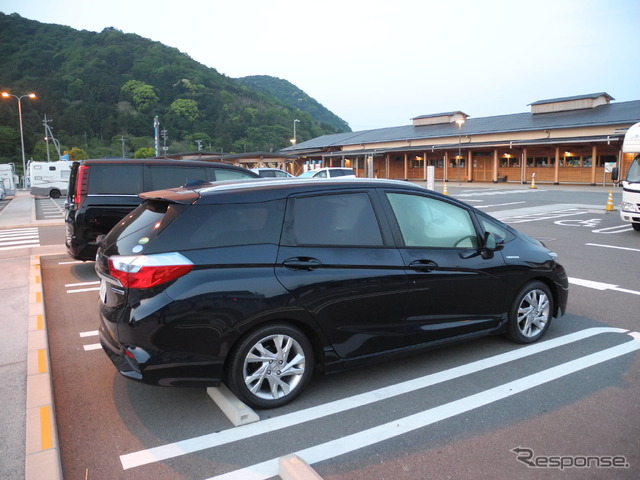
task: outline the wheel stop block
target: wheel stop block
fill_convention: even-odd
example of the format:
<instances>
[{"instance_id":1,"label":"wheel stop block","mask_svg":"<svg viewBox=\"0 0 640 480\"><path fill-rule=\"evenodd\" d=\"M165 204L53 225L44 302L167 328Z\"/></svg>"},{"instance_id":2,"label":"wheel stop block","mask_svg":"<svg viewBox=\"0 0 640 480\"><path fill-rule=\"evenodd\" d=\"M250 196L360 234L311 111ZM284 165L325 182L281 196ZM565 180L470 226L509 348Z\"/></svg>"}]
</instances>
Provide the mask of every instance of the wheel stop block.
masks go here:
<instances>
[{"instance_id":1,"label":"wheel stop block","mask_svg":"<svg viewBox=\"0 0 640 480\"><path fill-rule=\"evenodd\" d=\"M279 475L282 480L322 480L322 478L303 460L293 453L279 459Z\"/></svg>"},{"instance_id":2,"label":"wheel stop block","mask_svg":"<svg viewBox=\"0 0 640 480\"><path fill-rule=\"evenodd\" d=\"M227 417L235 426L239 426L259 421L260 417L251 408L241 401L230 391L226 385L222 384L218 387L211 387L207 388L207 393Z\"/></svg>"}]
</instances>

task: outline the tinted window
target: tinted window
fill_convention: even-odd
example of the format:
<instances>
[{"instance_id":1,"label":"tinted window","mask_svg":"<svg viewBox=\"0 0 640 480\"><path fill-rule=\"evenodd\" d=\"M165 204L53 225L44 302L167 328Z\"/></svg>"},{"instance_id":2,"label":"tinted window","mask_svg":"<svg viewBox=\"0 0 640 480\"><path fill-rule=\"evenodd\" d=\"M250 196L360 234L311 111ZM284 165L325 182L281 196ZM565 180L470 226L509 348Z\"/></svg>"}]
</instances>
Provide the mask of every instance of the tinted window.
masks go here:
<instances>
[{"instance_id":1,"label":"tinted window","mask_svg":"<svg viewBox=\"0 0 640 480\"><path fill-rule=\"evenodd\" d=\"M330 170L330 176L333 177L338 177L348 175L353 175L353 171L348 169L340 169L338 170Z\"/></svg>"},{"instance_id":2,"label":"tinted window","mask_svg":"<svg viewBox=\"0 0 640 480\"><path fill-rule=\"evenodd\" d=\"M137 208L116 225L108 234L104 243L109 246L115 242L117 251L109 254L129 255L143 253L147 246L170 221L180 211L186 207L182 206L169 204L165 202L147 201Z\"/></svg>"},{"instance_id":3,"label":"tinted window","mask_svg":"<svg viewBox=\"0 0 640 480\"><path fill-rule=\"evenodd\" d=\"M398 223L405 245L409 247L434 247L467 248L477 247L477 236L469 212L465 209L440 200L416 195L389 193L387 195Z\"/></svg>"},{"instance_id":4,"label":"tinted window","mask_svg":"<svg viewBox=\"0 0 640 480\"><path fill-rule=\"evenodd\" d=\"M212 180L221 181L227 180L246 179L250 179L257 178L249 171L238 170L232 169L217 168L211 170Z\"/></svg>"},{"instance_id":5,"label":"tinted window","mask_svg":"<svg viewBox=\"0 0 640 480\"><path fill-rule=\"evenodd\" d=\"M491 219L483 216L482 215L478 215L481 225L484 231L491 233L507 242L513 239L514 235L509 231L507 226L501 223L495 219Z\"/></svg>"},{"instance_id":6,"label":"tinted window","mask_svg":"<svg viewBox=\"0 0 640 480\"><path fill-rule=\"evenodd\" d=\"M378 222L369 197L366 193L350 193L297 198L293 202L292 225L288 231L287 242L293 245L369 246L382 246L383 242Z\"/></svg>"},{"instance_id":7,"label":"tinted window","mask_svg":"<svg viewBox=\"0 0 640 480\"><path fill-rule=\"evenodd\" d=\"M143 191L142 178L142 166L130 164L92 164L90 167L88 190L88 194L129 194L136 195Z\"/></svg>"},{"instance_id":8,"label":"tinted window","mask_svg":"<svg viewBox=\"0 0 640 480\"><path fill-rule=\"evenodd\" d=\"M280 236L284 212L284 199L262 203L203 205L196 204L189 207L171 223L171 227L162 232L153 244L152 248L155 252L242 245L263 244L277 244Z\"/></svg>"},{"instance_id":9,"label":"tinted window","mask_svg":"<svg viewBox=\"0 0 640 480\"><path fill-rule=\"evenodd\" d=\"M197 179L207 181L207 170L203 167L190 167L168 166L152 166L148 169L150 182L148 188L151 190L155 190L179 187L185 184L187 179Z\"/></svg>"}]
</instances>

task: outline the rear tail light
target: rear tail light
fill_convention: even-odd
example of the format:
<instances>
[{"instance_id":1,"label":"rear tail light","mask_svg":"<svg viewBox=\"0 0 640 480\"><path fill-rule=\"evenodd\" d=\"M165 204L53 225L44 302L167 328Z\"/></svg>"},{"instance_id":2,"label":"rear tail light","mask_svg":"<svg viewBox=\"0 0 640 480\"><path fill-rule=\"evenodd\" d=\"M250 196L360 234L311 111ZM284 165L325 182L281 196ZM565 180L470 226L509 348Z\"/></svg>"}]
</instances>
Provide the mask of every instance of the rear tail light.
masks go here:
<instances>
[{"instance_id":1,"label":"rear tail light","mask_svg":"<svg viewBox=\"0 0 640 480\"><path fill-rule=\"evenodd\" d=\"M156 286L176 279L189 273L194 267L193 263L181 254L176 252L164 254L131 256L111 256L108 263L110 275L121 283L123 287L128 288L142 289Z\"/></svg>"},{"instance_id":2,"label":"rear tail light","mask_svg":"<svg viewBox=\"0 0 640 480\"><path fill-rule=\"evenodd\" d=\"M87 195L88 189L89 173L90 171L88 165L82 165L78 167L73 203L75 203L75 208L79 209L81 204Z\"/></svg>"}]
</instances>

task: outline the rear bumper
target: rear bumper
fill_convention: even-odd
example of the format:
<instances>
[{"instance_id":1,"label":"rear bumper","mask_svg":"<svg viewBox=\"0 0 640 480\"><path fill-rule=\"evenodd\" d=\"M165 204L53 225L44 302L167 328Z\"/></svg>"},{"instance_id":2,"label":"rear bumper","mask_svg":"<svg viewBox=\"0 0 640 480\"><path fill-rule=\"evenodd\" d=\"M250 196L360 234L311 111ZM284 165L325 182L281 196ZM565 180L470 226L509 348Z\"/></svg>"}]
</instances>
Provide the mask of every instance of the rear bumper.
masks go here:
<instances>
[{"instance_id":1,"label":"rear bumper","mask_svg":"<svg viewBox=\"0 0 640 480\"><path fill-rule=\"evenodd\" d=\"M154 351L150 351L138 346L129 346L121 344L116 340L103 320L99 329L100 342L103 349L120 374L127 378L147 384L161 386L200 387L219 386L221 382L224 366L222 362L213 360L196 358L191 354L179 354Z\"/></svg>"}]
</instances>

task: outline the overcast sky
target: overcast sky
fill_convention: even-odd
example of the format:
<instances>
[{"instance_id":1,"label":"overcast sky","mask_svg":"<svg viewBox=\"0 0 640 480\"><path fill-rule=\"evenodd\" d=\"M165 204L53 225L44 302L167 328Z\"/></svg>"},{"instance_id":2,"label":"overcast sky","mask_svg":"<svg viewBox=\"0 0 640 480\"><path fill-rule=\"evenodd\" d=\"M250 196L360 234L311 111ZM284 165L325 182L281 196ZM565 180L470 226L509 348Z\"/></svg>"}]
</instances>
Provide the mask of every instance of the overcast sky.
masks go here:
<instances>
[{"instance_id":1,"label":"overcast sky","mask_svg":"<svg viewBox=\"0 0 640 480\"><path fill-rule=\"evenodd\" d=\"M154 0L0 0L0 11L43 22L70 26L79 30L100 31L109 26L177 48L195 60L230 77L269 75L288 80L350 124L353 131L410 124L414 116L460 110L474 117L526 112L537 100L607 91L618 102L640 99L640 55L638 31L640 24L640 0L627 0L287 0Z\"/></svg>"}]
</instances>

